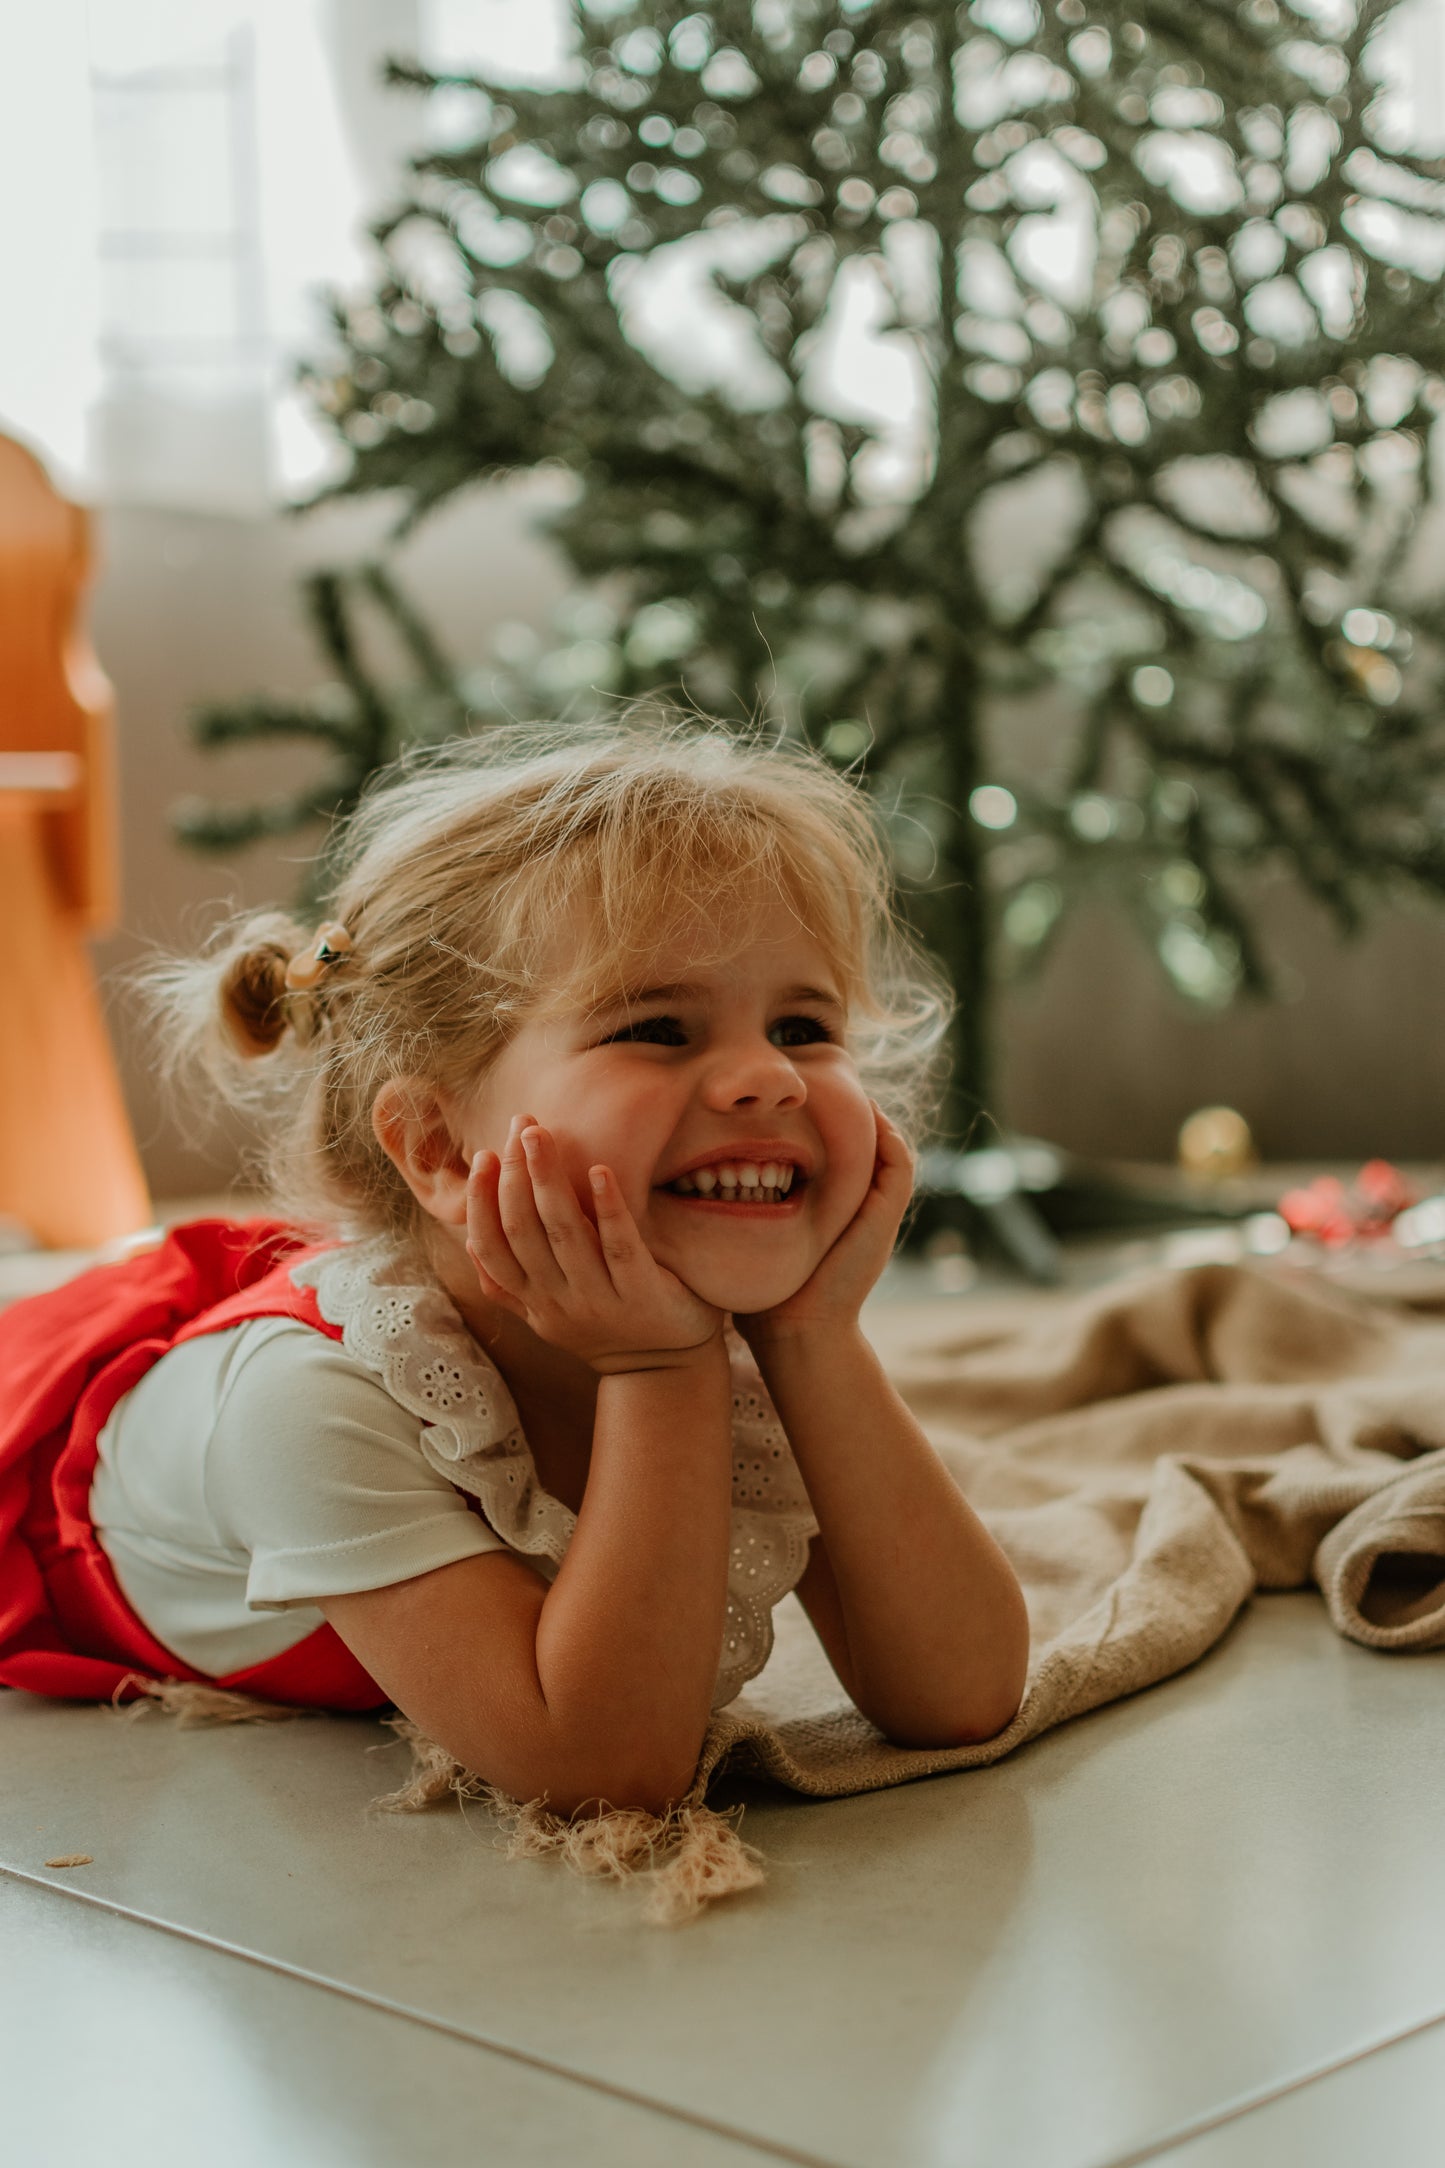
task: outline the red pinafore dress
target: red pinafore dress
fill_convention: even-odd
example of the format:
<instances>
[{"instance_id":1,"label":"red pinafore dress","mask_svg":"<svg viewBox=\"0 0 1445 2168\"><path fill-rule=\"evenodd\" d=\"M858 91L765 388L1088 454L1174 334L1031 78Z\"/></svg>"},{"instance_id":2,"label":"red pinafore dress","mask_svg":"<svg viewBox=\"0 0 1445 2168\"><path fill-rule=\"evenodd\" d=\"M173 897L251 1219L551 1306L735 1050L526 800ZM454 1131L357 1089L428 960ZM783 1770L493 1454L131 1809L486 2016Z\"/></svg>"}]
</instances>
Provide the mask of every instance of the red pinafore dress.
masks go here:
<instances>
[{"instance_id":1,"label":"red pinafore dress","mask_svg":"<svg viewBox=\"0 0 1445 2168\"><path fill-rule=\"evenodd\" d=\"M342 1330L323 1319L311 1291L291 1284L290 1267L319 1248L282 1222L211 1219L174 1227L156 1248L86 1271L51 1292L27 1298L0 1312L0 1685L76 1699L134 1699L138 1678L211 1684L283 1703L356 1712L386 1706L388 1699L327 1623L272 1659L241 1671L208 1678L155 1640L127 1605L90 1521L89 1496L100 1432L117 1402L171 1346L263 1315L295 1318L338 1341Z\"/></svg>"}]
</instances>

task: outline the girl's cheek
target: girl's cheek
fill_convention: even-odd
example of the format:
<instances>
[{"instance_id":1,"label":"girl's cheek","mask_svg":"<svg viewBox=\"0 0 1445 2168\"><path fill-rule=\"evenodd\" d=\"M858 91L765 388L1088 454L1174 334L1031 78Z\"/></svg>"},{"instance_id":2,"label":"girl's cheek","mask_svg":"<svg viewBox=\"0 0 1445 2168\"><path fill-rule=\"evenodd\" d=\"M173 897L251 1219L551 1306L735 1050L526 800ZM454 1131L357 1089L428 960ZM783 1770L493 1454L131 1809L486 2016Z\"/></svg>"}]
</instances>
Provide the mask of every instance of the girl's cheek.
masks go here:
<instances>
[{"instance_id":1,"label":"girl's cheek","mask_svg":"<svg viewBox=\"0 0 1445 2168\"><path fill-rule=\"evenodd\" d=\"M595 1221L595 1207L590 1188L588 1168L606 1156L601 1153L589 1154L584 1144L577 1139L561 1136L553 1129L552 1134L560 1170L585 1216Z\"/></svg>"},{"instance_id":2,"label":"girl's cheek","mask_svg":"<svg viewBox=\"0 0 1445 2168\"><path fill-rule=\"evenodd\" d=\"M870 1182L877 1155L877 1125L871 1103L861 1081L855 1076L846 1118L847 1158L850 1171L862 1184L864 1194Z\"/></svg>"},{"instance_id":3,"label":"girl's cheek","mask_svg":"<svg viewBox=\"0 0 1445 2168\"><path fill-rule=\"evenodd\" d=\"M563 1170L583 1216L595 1226L597 1222L597 1200L591 1189L590 1168L599 1164L609 1166L621 1184L624 1199L635 1218L640 1218L650 1201L646 1185L638 1186L629 1176L625 1167L618 1164L618 1155L611 1154L604 1148L591 1149L578 1144L563 1155Z\"/></svg>"},{"instance_id":4,"label":"girl's cheek","mask_svg":"<svg viewBox=\"0 0 1445 2168\"><path fill-rule=\"evenodd\" d=\"M873 1163L871 1158L866 1167L861 1162L851 1170L851 1178L837 1200L837 1233L841 1233L851 1222L862 1207L871 1187Z\"/></svg>"},{"instance_id":5,"label":"girl's cheek","mask_svg":"<svg viewBox=\"0 0 1445 2168\"><path fill-rule=\"evenodd\" d=\"M872 1108L859 1085L856 1107L850 1110L846 1149L838 1154L839 1175L837 1205L844 1227L861 1207L871 1188L877 1156L877 1130Z\"/></svg>"}]
</instances>

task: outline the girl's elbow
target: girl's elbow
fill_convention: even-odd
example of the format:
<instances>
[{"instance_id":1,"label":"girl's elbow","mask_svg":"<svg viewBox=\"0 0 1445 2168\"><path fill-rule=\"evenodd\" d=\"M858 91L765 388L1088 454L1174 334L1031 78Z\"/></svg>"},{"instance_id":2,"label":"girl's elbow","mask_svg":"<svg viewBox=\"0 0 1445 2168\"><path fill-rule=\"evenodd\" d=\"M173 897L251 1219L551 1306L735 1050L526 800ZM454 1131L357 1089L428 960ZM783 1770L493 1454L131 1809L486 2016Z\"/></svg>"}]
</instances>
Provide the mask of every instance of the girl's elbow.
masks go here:
<instances>
[{"instance_id":1,"label":"girl's elbow","mask_svg":"<svg viewBox=\"0 0 1445 2168\"><path fill-rule=\"evenodd\" d=\"M1000 1631L991 1678L970 1696L961 1734L954 1743L972 1745L992 1740L1008 1730L1019 1714L1026 1693L1030 1651L1030 1625L1022 1590L1015 1579L1012 1586L1011 1619Z\"/></svg>"},{"instance_id":2,"label":"girl's elbow","mask_svg":"<svg viewBox=\"0 0 1445 2168\"><path fill-rule=\"evenodd\" d=\"M509 1738L500 1727L457 1726L437 1738L453 1757L487 1785L514 1801L536 1803L562 1818L594 1817L610 1809L630 1809L663 1816L691 1790L702 1742L702 1732L679 1751L676 1742L617 1739L587 1741L571 1728L537 1723Z\"/></svg>"},{"instance_id":3,"label":"girl's elbow","mask_svg":"<svg viewBox=\"0 0 1445 2168\"><path fill-rule=\"evenodd\" d=\"M1029 1649L1026 1627L1024 1638L1015 1662L1004 1677L998 1680L992 1693L975 1704L966 1726L967 1734L959 1743L972 1745L992 1740L1010 1729L1020 1713L1026 1693Z\"/></svg>"},{"instance_id":4,"label":"girl's elbow","mask_svg":"<svg viewBox=\"0 0 1445 2168\"><path fill-rule=\"evenodd\" d=\"M705 1721L696 1731L679 1727L670 1734L660 1726L656 1736L649 1736L647 1728L615 1723L607 1727L609 1736L590 1740L573 1737L553 1761L554 1783L550 1786L552 1810L566 1817L595 1816L610 1810L637 1811L662 1818L692 1790L706 1727Z\"/></svg>"},{"instance_id":5,"label":"girl's elbow","mask_svg":"<svg viewBox=\"0 0 1445 2168\"><path fill-rule=\"evenodd\" d=\"M1011 1728L1023 1704L1026 1682L1026 1651L1023 1659L1009 1675L992 1683L987 1691L972 1690L958 1702L933 1701L929 1706L891 1712L892 1720L880 1714L872 1717L893 1744L914 1749L946 1749L981 1745L1000 1736Z\"/></svg>"},{"instance_id":6,"label":"girl's elbow","mask_svg":"<svg viewBox=\"0 0 1445 2168\"><path fill-rule=\"evenodd\" d=\"M695 1762L684 1771L679 1767L671 1771L641 1768L633 1770L600 1770L586 1776L575 1776L546 1793L546 1803L550 1810L565 1819L592 1819L611 1811L633 1811L664 1819L691 1789L695 1773Z\"/></svg>"},{"instance_id":7,"label":"girl's elbow","mask_svg":"<svg viewBox=\"0 0 1445 2168\"><path fill-rule=\"evenodd\" d=\"M913 1750L944 1750L984 1744L1006 1732L1015 1720L1022 1697L995 1714L980 1713L972 1709L961 1715L946 1714L933 1718L915 1719L879 1725L892 1745Z\"/></svg>"},{"instance_id":8,"label":"girl's elbow","mask_svg":"<svg viewBox=\"0 0 1445 2168\"><path fill-rule=\"evenodd\" d=\"M1007 1732L1016 1719L1022 1704L1023 1694L1022 1687L989 1710L973 1716L958 1730L952 1743L970 1746L986 1743Z\"/></svg>"},{"instance_id":9,"label":"girl's elbow","mask_svg":"<svg viewBox=\"0 0 1445 2168\"><path fill-rule=\"evenodd\" d=\"M616 1751L578 1752L575 1745L555 1753L540 1752L521 1756L491 1780L516 1799L535 1800L563 1819L594 1818L610 1810L632 1810L663 1817L691 1791L701 1740L689 1757L661 1751L619 1755Z\"/></svg>"}]
</instances>

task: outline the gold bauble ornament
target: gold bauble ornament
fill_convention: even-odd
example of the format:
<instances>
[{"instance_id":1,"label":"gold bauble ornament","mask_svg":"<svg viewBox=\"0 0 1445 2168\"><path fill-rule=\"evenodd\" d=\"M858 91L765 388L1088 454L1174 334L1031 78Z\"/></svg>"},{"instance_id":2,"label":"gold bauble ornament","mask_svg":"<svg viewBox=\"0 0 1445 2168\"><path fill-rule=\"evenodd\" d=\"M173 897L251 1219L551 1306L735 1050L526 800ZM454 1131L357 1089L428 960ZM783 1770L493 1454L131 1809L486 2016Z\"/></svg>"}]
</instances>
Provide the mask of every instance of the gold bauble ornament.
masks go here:
<instances>
[{"instance_id":1,"label":"gold bauble ornament","mask_svg":"<svg viewBox=\"0 0 1445 2168\"><path fill-rule=\"evenodd\" d=\"M1178 1159L1181 1170L1194 1177L1208 1181L1223 1180L1245 1172L1257 1164L1257 1153L1248 1123L1237 1110L1223 1105L1200 1108L1183 1122L1178 1136Z\"/></svg>"}]
</instances>

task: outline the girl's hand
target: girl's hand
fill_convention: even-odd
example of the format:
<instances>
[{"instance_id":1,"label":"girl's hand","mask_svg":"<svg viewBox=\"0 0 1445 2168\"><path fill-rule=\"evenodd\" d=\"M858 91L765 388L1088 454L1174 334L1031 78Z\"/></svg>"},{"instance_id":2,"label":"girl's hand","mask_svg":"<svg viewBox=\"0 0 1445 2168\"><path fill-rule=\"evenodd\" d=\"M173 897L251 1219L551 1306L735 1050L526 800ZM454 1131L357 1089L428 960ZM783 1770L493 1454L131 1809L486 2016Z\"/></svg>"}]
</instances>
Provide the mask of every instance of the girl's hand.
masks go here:
<instances>
[{"instance_id":1,"label":"girl's hand","mask_svg":"<svg viewBox=\"0 0 1445 2168\"><path fill-rule=\"evenodd\" d=\"M759 1312L734 1316L734 1325L756 1356L770 1343L831 1335L854 1327L863 1303L889 1261L913 1189L915 1162L907 1143L873 1100L877 1149L872 1184L857 1213L830 1247L804 1285L784 1302Z\"/></svg>"},{"instance_id":2,"label":"girl's hand","mask_svg":"<svg viewBox=\"0 0 1445 2168\"><path fill-rule=\"evenodd\" d=\"M563 1170L551 1135L527 1116L514 1117L501 1159L491 1150L476 1153L467 1186L467 1246L485 1297L524 1322L543 1340L579 1357L600 1374L679 1366L721 1335L724 1313L703 1301L655 1259L645 1245L610 1168L589 1169L597 1215L596 1227L587 1219Z\"/></svg>"}]
</instances>

